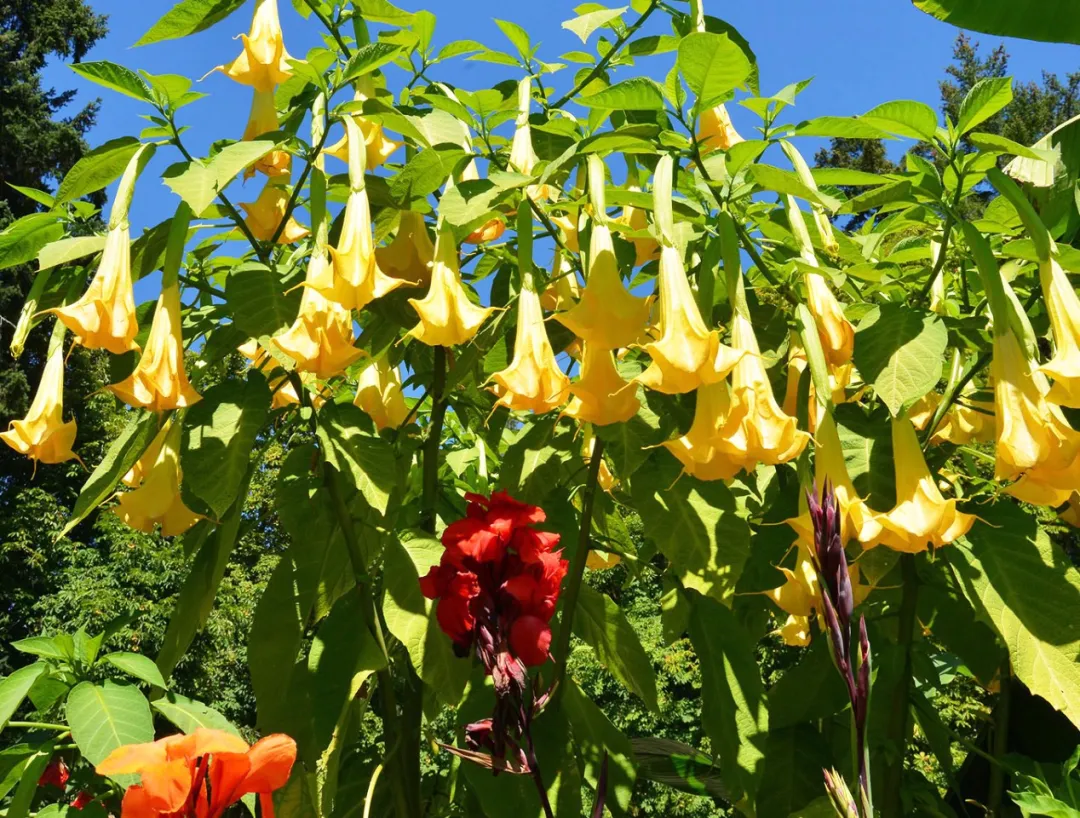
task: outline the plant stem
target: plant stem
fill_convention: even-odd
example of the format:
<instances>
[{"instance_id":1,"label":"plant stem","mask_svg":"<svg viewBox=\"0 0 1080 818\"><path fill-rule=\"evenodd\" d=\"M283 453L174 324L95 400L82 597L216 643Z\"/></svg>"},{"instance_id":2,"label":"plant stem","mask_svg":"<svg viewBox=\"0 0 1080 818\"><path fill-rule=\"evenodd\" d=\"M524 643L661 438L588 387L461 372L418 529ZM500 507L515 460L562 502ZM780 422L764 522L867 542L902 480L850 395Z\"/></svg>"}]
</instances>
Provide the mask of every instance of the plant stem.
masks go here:
<instances>
[{"instance_id":1,"label":"plant stem","mask_svg":"<svg viewBox=\"0 0 1080 818\"><path fill-rule=\"evenodd\" d=\"M625 30L615 41L608 52L597 63L572 89L548 107L552 108L560 108L573 98L594 79L601 74L628 41L632 37L659 6L658 0L654 0L645 11L641 13L638 19Z\"/></svg>"},{"instance_id":2,"label":"plant stem","mask_svg":"<svg viewBox=\"0 0 1080 818\"><path fill-rule=\"evenodd\" d=\"M917 303L921 304L927 301L934 282L941 273L945 262L950 238L954 223L953 214L950 212L946 214L946 219L943 227L941 248L940 248L937 259L926 283L920 292L918 298Z\"/></svg>"},{"instance_id":3,"label":"plant stem","mask_svg":"<svg viewBox=\"0 0 1080 818\"><path fill-rule=\"evenodd\" d=\"M899 620L898 642L903 658L900 676L892 692L886 735L892 753L891 758L887 757L882 777L884 785L884 796L880 804L882 818L899 818L903 815L901 799L901 793L906 751L911 723L909 715L910 688L912 673L912 647L917 610L918 580L915 554L903 554L900 559L903 583Z\"/></svg>"},{"instance_id":4,"label":"plant stem","mask_svg":"<svg viewBox=\"0 0 1080 818\"><path fill-rule=\"evenodd\" d=\"M205 294L224 299L226 295L224 291L220 289L201 281L198 281L182 274L178 274L178 279L181 283Z\"/></svg>"},{"instance_id":5,"label":"plant stem","mask_svg":"<svg viewBox=\"0 0 1080 818\"><path fill-rule=\"evenodd\" d=\"M51 723L27 721L10 721L6 723L8 727L30 729L55 730L65 732L70 731L70 726Z\"/></svg>"},{"instance_id":6,"label":"plant stem","mask_svg":"<svg viewBox=\"0 0 1080 818\"><path fill-rule=\"evenodd\" d=\"M304 168L294 188L284 214L277 227L271 239L271 244L276 244L287 225L297 205L299 196L316 160L324 148L329 131L329 123L325 123L321 139L306 163Z\"/></svg>"},{"instance_id":7,"label":"plant stem","mask_svg":"<svg viewBox=\"0 0 1080 818\"><path fill-rule=\"evenodd\" d=\"M989 817L997 818L1005 814L1002 810L1002 805L1005 783L1005 770L1001 762L1008 750L1009 725L1011 705L1012 674L1009 660L1006 656L999 672L1000 692L994 714L994 728L992 748L993 758L998 762L991 765L989 776L989 788L987 804Z\"/></svg>"},{"instance_id":8,"label":"plant stem","mask_svg":"<svg viewBox=\"0 0 1080 818\"><path fill-rule=\"evenodd\" d=\"M597 436L591 455L582 504L582 514L577 547L573 555L569 570L568 583L565 591L559 633L555 651L556 667L553 682L556 697L561 696L561 683L565 674L572 632L573 619L581 587L590 544L590 536L593 512L598 484L598 477L603 455L603 441Z\"/></svg>"},{"instance_id":9,"label":"plant stem","mask_svg":"<svg viewBox=\"0 0 1080 818\"><path fill-rule=\"evenodd\" d=\"M527 745L526 761L529 765L531 776L536 786L540 802L544 810L546 818L555 818L543 781L536 756L530 728L526 733Z\"/></svg>"},{"instance_id":10,"label":"plant stem","mask_svg":"<svg viewBox=\"0 0 1080 818\"><path fill-rule=\"evenodd\" d=\"M436 510L438 491L439 456L443 424L447 407L445 396L446 372L446 348L437 345L434 349L434 373L431 391L432 405L428 435L424 445L423 462L421 515L420 527L430 534L435 534L437 514Z\"/></svg>"},{"instance_id":11,"label":"plant stem","mask_svg":"<svg viewBox=\"0 0 1080 818\"><path fill-rule=\"evenodd\" d=\"M333 37L347 59L352 57L351 51L341 36L336 25L323 14L314 0L304 0L305 3ZM355 9L353 13L358 13Z\"/></svg>"}]
</instances>

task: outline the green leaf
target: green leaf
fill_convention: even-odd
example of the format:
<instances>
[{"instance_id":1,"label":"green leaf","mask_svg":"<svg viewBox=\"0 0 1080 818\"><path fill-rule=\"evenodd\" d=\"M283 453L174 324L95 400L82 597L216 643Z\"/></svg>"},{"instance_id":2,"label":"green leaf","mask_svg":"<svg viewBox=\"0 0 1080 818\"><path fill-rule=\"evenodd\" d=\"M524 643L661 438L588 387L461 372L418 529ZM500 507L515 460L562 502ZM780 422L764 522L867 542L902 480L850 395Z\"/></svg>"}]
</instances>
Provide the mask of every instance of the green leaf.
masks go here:
<instances>
[{"instance_id":1,"label":"green leaf","mask_svg":"<svg viewBox=\"0 0 1080 818\"><path fill-rule=\"evenodd\" d=\"M12 818L28 818L32 802L39 789L39 781L54 753L55 739L50 739L42 744L28 760L23 768L15 794L7 808L6 815Z\"/></svg>"},{"instance_id":2,"label":"green leaf","mask_svg":"<svg viewBox=\"0 0 1080 818\"><path fill-rule=\"evenodd\" d=\"M584 45L587 41L590 35L600 28L619 18L627 11L628 6L590 11L571 20L562 23L562 28L570 31L577 35Z\"/></svg>"},{"instance_id":3,"label":"green leaf","mask_svg":"<svg viewBox=\"0 0 1080 818\"><path fill-rule=\"evenodd\" d=\"M655 712L658 707L655 674L649 659L636 633L617 604L604 593L582 584L573 621L573 633L593 649L600 663L610 671L615 678L644 702L647 708Z\"/></svg>"},{"instance_id":4,"label":"green leaf","mask_svg":"<svg viewBox=\"0 0 1080 818\"><path fill-rule=\"evenodd\" d=\"M1080 574L1051 540L1045 529L1010 500L979 507L977 520L963 543L942 551L952 565L963 590L984 621L988 621L1007 646L1014 674L1030 689L1080 727Z\"/></svg>"},{"instance_id":5,"label":"green leaf","mask_svg":"<svg viewBox=\"0 0 1080 818\"><path fill-rule=\"evenodd\" d=\"M527 31L518 24L505 20L495 19L494 21L506 37L517 50L523 59L528 59L531 53L531 42Z\"/></svg>"},{"instance_id":6,"label":"green leaf","mask_svg":"<svg viewBox=\"0 0 1080 818\"><path fill-rule=\"evenodd\" d=\"M859 495L867 500L873 508L892 508L896 503L896 496L891 433L886 409L879 407L874 413L867 413L863 408L853 404L842 404L834 409L846 467Z\"/></svg>"},{"instance_id":7,"label":"green leaf","mask_svg":"<svg viewBox=\"0 0 1080 818\"><path fill-rule=\"evenodd\" d=\"M152 707L187 735L200 728L214 729L239 736L240 732L229 720L217 711L202 703L171 692L165 697L152 701Z\"/></svg>"},{"instance_id":8,"label":"green leaf","mask_svg":"<svg viewBox=\"0 0 1080 818\"><path fill-rule=\"evenodd\" d=\"M444 548L437 540L416 538L402 543L391 538L384 551L385 596L383 602L383 612L388 630L403 644L418 675L447 706L456 706L460 701L470 674L470 662L455 656L450 639L439 628L434 611L435 604L420 592L419 579L440 561Z\"/></svg>"},{"instance_id":9,"label":"green leaf","mask_svg":"<svg viewBox=\"0 0 1080 818\"><path fill-rule=\"evenodd\" d=\"M437 191L450 176L458 160L466 156L464 151L423 150L417 153L390 182L390 194L397 200L406 205L414 199L422 199Z\"/></svg>"},{"instance_id":10,"label":"green leaf","mask_svg":"<svg viewBox=\"0 0 1080 818\"><path fill-rule=\"evenodd\" d=\"M151 742L154 737L153 718L146 698L133 685L119 685L107 680L101 685L83 682L76 686L68 696L66 707L67 717L72 733L72 737L86 760L95 765L100 764L111 752L124 745ZM124 779L137 780L137 776L121 776L117 780L124 784Z\"/></svg>"},{"instance_id":11,"label":"green leaf","mask_svg":"<svg viewBox=\"0 0 1080 818\"><path fill-rule=\"evenodd\" d=\"M565 679L565 688L560 702L572 729L577 756L584 762L584 777L595 788L605 753L608 761L608 777L605 803L615 818L620 818L629 814L637 773L635 768L633 748L629 739L616 728L596 703L582 692L573 679Z\"/></svg>"},{"instance_id":12,"label":"green leaf","mask_svg":"<svg viewBox=\"0 0 1080 818\"><path fill-rule=\"evenodd\" d=\"M827 718L845 709L849 702L846 688L834 666L830 648L826 639L815 640L808 651L803 651L798 664L788 669L776 684L768 691L770 731Z\"/></svg>"},{"instance_id":13,"label":"green leaf","mask_svg":"<svg viewBox=\"0 0 1080 818\"><path fill-rule=\"evenodd\" d=\"M154 413L138 412L120 434L110 445L104 457L91 474L82 488L70 516L58 538L65 536L113 493L119 481L135 464L150 445L158 431L158 418Z\"/></svg>"},{"instance_id":14,"label":"green leaf","mask_svg":"<svg viewBox=\"0 0 1080 818\"><path fill-rule=\"evenodd\" d=\"M28 187L17 185L7 182L8 187L13 189L34 201L50 209L55 206L55 197L43 191Z\"/></svg>"},{"instance_id":15,"label":"green leaf","mask_svg":"<svg viewBox=\"0 0 1080 818\"><path fill-rule=\"evenodd\" d=\"M71 70L88 80L97 84L141 101L152 102L153 98L146 82L139 74L123 66L106 61L82 62L70 64Z\"/></svg>"},{"instance_id":16,"label":"green leaf","mask_svg":"<svg viewBox=\"0 0 1080 818\"><path fill-rule=\"evenodd\" d=\"M712 757L691 746L678 741L664 738L632 738L631 742L639 778L695 795L705 795L717 800L728 801L729 797L715 761Z\"/></svg>"},{"instance_id":17,"label":"green leaf","mask_svg":"<svg viewBox=\"0 0 1080 818\"><path fill-rule=\"evenodd\" d=\"M161 18L136 42L135 47L183 37L200 32L225 19L244 4L245 0L181 0Z\"/></svg>"},{"instance_id":18,"label":"green leaf","mask_svg":"<svg viewBox=\"0 0 1080 818\"><path fill-rule=\"evenodd\" d=\"M1052 164L1056 162L1056 155L1053 151L1041 150L1030 148L1005 137L996 134L977 132L969 134L968 139L974 146L985 152L1009 154L1036 162Z\"/></svg>"},{"instance_id":19,"label":"green leaf","mask_svg":"<svg viewBox=\"0 0 1080 818\"><path fill-rule=\"evenodd\" d=\"M59 186L56 197L58 205L76 200L88 194L103 189L121 176L132 158L139 149L141 143L133 137L121 137L107 142L82 156L65 176Z\"/></svg>"},{"instance_id":20,"label":"green leaf","mask_svg":"<svg viewBox=\"0 0 1080 818\"><path fill-rule=\"evenodd\" d=\"M359 8L363 17L367 21L402 27L410 25L414 16L412 12L405 11L395 6L387 0L360 0L356 4Z\"/></svg>"},{"instance_id":21,"label":"green leaf","mask_svg":"<svg viewBox=\"0 0 1080 818\"><path fill-rule=\"evenodd\" d=\"M318 435L328 463L346 478L356 490L360 492L371 508L382 514L386 513L391 493L397 485L397 460L391 445L380 438L362 431L366 417L359 408L351 404L330 404L323 407L318 414Z\"/></svg>"},{"instance_id":22,"label":"green leaf","mask_svg":"<svg viewBox=\"0 0 1080 818\"><path fill-rule=\"evenodd\" d=\"M934 388L940 378L948 340L948 330L936 314L893 303L883 305L870 313L861 321L856 334L854 363L866 382L873 385L875 392L895 416Z\"/></svg>"},{"instance_id":23,"label":"green leaf","mask_svg":"<svg viewBox=\"0 0 1080 818\"><path fill-rule=\"evenodd\" d=\"M681 464L666 451L656 451L646 465L633 474L631 492L643 522L646 534L672 563L672 569L684 586L708 595L726 604L730 604L740 574L749 554L750 532L748 525L737 515L734 496L721 481L703 482L681 474Z\"/></svg>"},{"instance_id":24,"label":"green leaf","mask_svg":"<svg viewBox=\"0 0 1080 818\"><path fill-rule=\"evenodd\" d=\"M1000 36L1006 36L1046 42L1059 42L1080 44L1080 23L1071 0L986 0L974 4L966 0L913 0L914 5L921 10L958 28Z\"/></svg>"},{"instance_id":25,"label":"green leaf","mask_svg":"<svg viewBox=\"0 0 1080 818\"><path fill-rule=\"evenodd\" d=\"M156 664L149 658L140 654L129 652L115 652L103 656L102 660L108 662L122 671L140 680L148 683L158 688L164 689L168 686Z\"/></svg>"},{"instance_id":26,"label":"green leaf","mask_svg":"<svg viewBox=\"0 0 1080 818\"><path fill-rule=\"evenodd\" d=\"M862 118L850 117L824 116L799 123L794 130L794 136L862 139L885 139L890 138L891 132L871 122L866 121Z\"/></svg>"},{"instance_id":27,"label":"green leaf","mask_svg":"<svg viewBox=\"0 0 1080 818\"><path fill-rule=\"evenodd\" d=\"M70 662L74 658L72 641L68 635L58 636L51 637L39 636L24 639L12 642L10 646L21 652L53 660Z\"/></svg>"},{"instance_id":28,"label":"green leaf","mask_svg":"<svg viewBox=\"0 0 1080 818\"><path fill-rule=\"evenodd\" d=\"M485 220L494 207L507 197L511 191L531 183L532 178L523 174L492 171L486 179L464 181L447 190L440 201L439 215L454 227L466 227L481 220Z\"/></svg>"},{"instance_id":29,"label":"green leaf","mask_svg":"<svg viewBox=\"0 0 1080 818\"><path fill-rule=\"evenodd\" d=\"M257 140L237 142L226 146L207 161L197 159L174 165L167 169L163 177L165 184L189 204L196 217L200 216L207 210L217 197L240 172L279 146L274 140Z\"/></svg>"},{"instance_id":30,"label":"green leaf","mask_svg":"<svg viewBox=\"0 0 1080 818\"><path fill-rule=\"evenodd\" d=\"M959 110L956 126L958 134L964 134L1005 108L1013 100L1012 77L991 77L979 81L972 87L963 100Z\"/></svg>"},{"instance_id":31,"label":"green leaf","mask_svg":"<svg viewBox=\"0 0 1080 818\"><path fill-rule=\"evenodd\" d=\"M47 669L46 663L38 662L18 669L0 681L0 731L4 728L20 706L32 686Z\"/></svg>"},{"instance_id":32,"label":"green leaf","mask_svg":"<svg viewBox=\"0 0 1080 818\"><path fill-rule=\"evenodd\" d=\"M265 378L253 370L244 381L233 379L215 385L204 393L202 400L187 410L184 420L180 461L183 474L183 490L199 497L220 519L238 496L248 470L257 435L262 428L270 409L271 395Z\"/></svg>"},{"instance_id":33,"label":"green leaf","mask_svg":"<svg viewBox=\"0 0 1080 818\"><path fill-rule=\"evenodd\" d=\"M664 96L660 86L653 80L643 77L635 77L609 87L595 94L579 98L576 102L587 108L613 110L644 110L663 111L665 106Z\"/></svg>"},{"instance_id":34,"label":"green leaf","mask_svg":"<svg viewBox=\"0 0 1080 818\"><path fill-rule=\"evenodd\" d=\"M289 558L283 558L277 564L256 606L248 642L247 657L252 686L257 704L257 726L264 734L288 729L289 713L297 704L288 699L294 668L304 635L305 617L298 606L293 563Z\"/></svg>"},{"instance_id":35,"label":"green leaf","mask_svg":"<svg viewBox=\"0 0 1080 818\"><path fill-rule=\"evenodd\" d=\"M770 165L758 163L751 166L747 171L747 179L765 189L779 193L793 196L822 205L830 210L835 211L840 207L841 202L833 197L821 191L815 190L801 181L796 174Z\"/></svg>"},{"instance_id":36,"label":"green leaf","mask_svg":"<svg viewBox=\"0 0 1080 818\"><path fill-rule=\"evenodd\" d=\"M679 42L677 65L687 84L696 97L695 107L699 112L718 102L737 87L745 83L753 68L743 49L726 34L706 32L693 32Z\"/></svg>"},{"instance_id":37,"label":"green leaf","mask_svg":"<svg viewBox=\"0 0 1080 818\"><path fill-rule=\"evenodd\" d=\"M837 212L841 214L848 214L861 213L865 211L898 201L913 200L912 187L910 180L902 180L894 182L883 184L873 189L856 196L844 203Z\"/></svg>"},{"instance_id":38,"label":"green leaf","mask_svg":"<svg viewBox=\"0 0 1080 818\"><path fill-rule=\"evenodd\" d=\"M924 103L908 100L900 100L881 104L867 112L859 119L890 133L911 138L931 141L935 138L937 129L937 117L933 109Z\"/></svg>"},{"instance_id":39,"label":"green leaf","mask_svg":"<svg viewBox=\"0 0 1080 818\"><path fill-rule=\"evenodd\" d=\"M351 81L359 77L373 72L397 58L405 50L401 45L383 42L366 43L356 49L349 61L342 78L343 82Z\"/></svg>"},{"instance_id":40,"label":"green leaf","mask_svg":"<svg viewBox=\"0 0 1080 818\"><path fill-rule=\"evenodd\" d=\"M37 752L37 748L33 748L26 744L18 744L6 748L0 752L0 798L5 798L18 783L21 779L28 765Z\"/></svg>"},{"instance_id":41,"label":"green leaf","mask_svg":"<svg viewBox=\"0 0 1080 818\"><path fill-rule=\"evenodd\" d=\"M9 224L0 234L0 270L25 263L35 258L42 248L60 239L64 234L64 229L55 215L47 213L32 213Z\"/></svg>"},{"instance_id":42,"label":"green leaf","mask_svg":"<svg viewBox=\"0 0 1080 818\"><path fill-rule=\"evenodd\" d=\"M231 270L225 282L226 302L238 327L254 339L274 335L291 324L299 310L299 294L285 295L283 283L264 265L257 262L247 262Z\"/></svg>"},{"instance_id":43,"label":"green leaf","mask_svg":"<svg viewBox=\"0 0 1080 818\"><path fill-rule=\"evenodd\" d=\"M765 756L756 802L758 818L787 818L796 814L820 796L823 788L822 769L831 765L829 750L817 728L806 724L776 730L770 723L770 729L765 745ZM831 676L837 676L835 668L831 668Z\"/></svg>"},{"instance_id":44,"label":"green leaf","mask_svg":"<svg viewBox=\"0 0 1080 818\"><path fill-rule=\"evenodd\" d=\"M68 238L53 242L47 245L40 250L37 256L40 271L48 269L95 254L104 248L106 237L101 235Z\"/></svg>"},{"instance_id":45,"label":"green leaf","mask_svg":"<svg viewBox=\"0 0 1080 818\"><path fill-rule=\"evenodd\" d=\"M850 186L876 186L888 183L889 179L885 176L847 168L811 168L812 175L817 185Z\"/></svg>"},{"instance_id":46,"label":"green leaf","mask_svg":"<svg viewBox=\"0 0 1080 818\"><path fill-rule=\"evenodd\" d=\"M754 641L730 611L714 600L700 595L694 601L694 613L690 621L690 637L701 666L702 682L702 724L719 759L721 772L733 803L748 795L751 799L758 792L769 727L767 702L754 652Z\"/></svg>"}]
</instances>

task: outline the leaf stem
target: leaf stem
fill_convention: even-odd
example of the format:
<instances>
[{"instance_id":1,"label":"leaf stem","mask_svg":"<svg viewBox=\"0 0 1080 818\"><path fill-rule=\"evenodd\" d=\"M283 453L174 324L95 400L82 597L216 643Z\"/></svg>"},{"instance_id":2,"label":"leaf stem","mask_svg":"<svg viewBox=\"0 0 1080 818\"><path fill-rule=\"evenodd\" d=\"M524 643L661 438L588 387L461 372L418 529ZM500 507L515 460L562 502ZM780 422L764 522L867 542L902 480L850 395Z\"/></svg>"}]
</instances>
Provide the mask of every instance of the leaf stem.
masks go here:
<instances>
[{"instance_id":1,"label":"leaf stem","mask_svg":"<svg viewBox=\"0 0 1080 818\"><path fill-rule=\"evenodd\" d=\"M322 135L318 144L309 158L294 188L284 214L277 227L271 239L271 245L276 244L287 225L297 205L299 196L316 161L325 145L329 131L329 124L327 120L322 130Z\"/></svg>"},{"instance_id":2,"label":"leaf stem","mask_svg":"<svg viewBox=\"0 0 1080 818\"><path fill-rule=\"evenodd\" d=\"M917 303L921 304L927 301L934 283L942 271L946 258L950 238L955 222L952 211L946 213L946 219L943 227L941 247L938 253L938 257L932 269L928 279L918 296Z\"/></svg>"},{"instance_id":3,"label":"leaf stem","mask_svg":"<svg viewBox=\"0 0 1080 818\"><path fill-rule=\"evenodd\" d=\"M24 721L10 721L6 723L8 727L28 729L55 730L65 732L70 731L70 727L66 725L42 722Z\"/></svg>"},{"instance_id":4,"label":"leaf stem","mask_svg":"<svg viewBox=\"0 0 1080 818\"><path fill-rule=\"evenodd\" d=\"M892 752L886 756L882 778L884 786L884 796L880 804L882 818L901 818L903 811L901 795L906 750L911 723L909 716L910 689L912 674L912 649L917 609L919 579L914 554L904 554L900 557L902 577L902 594L900 607L897 644L903 656L900 677L893 688L886 732L887 741Z\"/></svg>"},{"instance_id":5,"label":"leaf stem","mask_svg":"<svg viewBox=\"0 0 1080 818\"><path fill-rule=\"evenodd\" d=\"M434 372L431 390L432 404L428 434L424 444L423 459L421 516L420 527L431 535L436 533L439 456L442 431L447 405L445 394L447 353L445 347L437 346L434 349Z\"/></svg>"},{"instance_id":6,"label":"leaf stem","mask_svg":"<svg viewBox=\"0 0 1080 818\"><path fill-rule=\"evenodd\" d=\"M347 59L351 58L352 54L348 46L344 41L336 25L321 11L316 3L312 0L304 0L305 5L310 9L334 38L340 48ZM358 14L358 9L353 11Z\"/></svg>"}]
</instances>

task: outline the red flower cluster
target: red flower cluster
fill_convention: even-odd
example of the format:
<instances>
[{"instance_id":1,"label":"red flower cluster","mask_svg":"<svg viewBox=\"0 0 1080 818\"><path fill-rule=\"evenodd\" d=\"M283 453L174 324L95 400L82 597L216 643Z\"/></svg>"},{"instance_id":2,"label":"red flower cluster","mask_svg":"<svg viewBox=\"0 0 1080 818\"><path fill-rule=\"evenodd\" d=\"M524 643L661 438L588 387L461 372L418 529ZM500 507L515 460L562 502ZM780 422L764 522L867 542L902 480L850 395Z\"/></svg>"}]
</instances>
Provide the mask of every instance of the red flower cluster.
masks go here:
<instances>
[{"instance_id":1,"label":"red flower cluster","mask_svg":"<svg viewBox=\"0 0 1080 818\"><path fill-rule=\"evenodd\" d=\"M526 666L539 666L547 659L552 635L549 624L555 609L568 564L555 549L560 535L536 530L532 526L544 522L547 514L541 508L519 502L504 492L495 492L490 498L470 493L465 495L468 505L466 517L451 524L441 536L445 551L440 563L419 581L425 597L438 600L436 614L441 629L452 639L459 654L466 655L473 646L490 674L505 661L507 652Z\"/></svg>"},{"instance_id":2,"label":"red flower cluster","mask_svg":"<svg viewBox=\"0 0 1080 818\"><path fill-rule=\"evenodd\" d=\"M65 788L70 776L68 768L63 758L58 757L51 760L39 778L38 786L43 786L50 785L61 789Z\"/></svg>"}]
</instances>

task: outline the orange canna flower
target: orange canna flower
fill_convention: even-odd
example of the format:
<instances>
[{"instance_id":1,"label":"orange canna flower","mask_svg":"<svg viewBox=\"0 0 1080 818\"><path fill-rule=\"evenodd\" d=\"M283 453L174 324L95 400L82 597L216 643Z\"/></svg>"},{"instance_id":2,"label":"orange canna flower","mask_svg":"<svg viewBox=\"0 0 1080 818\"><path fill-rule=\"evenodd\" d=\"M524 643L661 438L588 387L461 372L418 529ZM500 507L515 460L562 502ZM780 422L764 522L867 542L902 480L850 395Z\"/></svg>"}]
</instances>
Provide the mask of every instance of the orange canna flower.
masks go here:
<instances>
[{"instance_id":1,"label":"orange canna flower","mask_svg":"<svg viewBox=\"0 0 1080 818\"><path fill-rule=\"evenodd\" d=\"M508 367L492 375L495 386L491 390L499 397L496 406L505 406L514 411L532 411L539 414L550 411L566 401L569 391L569 379L559 368L546 332L539 296L533 288L530 274L526 276L526 281L519 294L516 332L513 357Z\"/></svg>"},{"instance_id":2,"label":"orange canna flower","mask_svg":"<svg viewBox=\"0 0 1080 818\"><path fill-rule=\"evenodd\" d=\"M282 734L272 734L261 739L252 746L238 736L222 731L199 727L190 735L174 735L151 743L122 746L111 753L95 769L99 774L111 776L135 774L140 776L142 783L128 787L123 799L121 818L221 818L227 808L249 794L259 794L262 816L273 818L274 812L272 793L287 783L296 757L296 745L292 738Z\"/></svg>"},{"instance_id":3,"label":"orange canna flower","mask_svg":"<svg viewBox=\"0 0 1080 818\"><path fill-rule=\"evenodd\" d=\"M742 470L752 470L756 464L749 455L742 422L746 413L746 406L733 405L726 380L698 387L696 394L697 400L693 422L687 433L681 437L662 444L684 465L684 472L701 480L730 480Z\"/></svg>"},{"instance_id":4,"label":"orange canna flower","mask_svg":"<svg viewBox=\"0 0 1080 818\"><path fill-rule=\"evenodd\" d=\"M377 266L391 277L424 287L431 283L431 271L434 255L434 247L429 237L423 215L413 211L401 211L398 231L392 242L388 246L376 248L375 253Z\"/></svg>"},{"instance_id":5,"label":"orange canna flower","mask_svg":"<svg viewBox=\"0 0 1080 818\"><path fill-rule=\"evenodd\" d=\"M410 412L405 402L399 367L391 366L386 354L377 358L360 373L354 404L371 417L378 431L387 428L397 429L404 423Z\"/></svg>"},{"instance_id":6,"label":"orange canna flower","mask_svg":"<svg viewBox=\"0 0 1080 818\"><path fill-rule=\"evenodd\" d=\"M256 0L256 6L249 35L240 35L243 42L243 52L230 63L215 67L211 72L220 71L238 83L251 86L257 91L269 92L292 76L293 71L287 60L292 59L285 49L278 10L277 0Z\"/></svg>"},{"instance_id":7,"label":"orange canna flower","mask_svg":"<svg viewBox=\"0 0 1080 818\"><path fill-rule=\"evenodd\" d=\"M1054 381L1047 398L1050 402L1071 407L1080 407L1080 299L1058 262L1052 258L1040 264L1040 278L1045 304L1050 320L1055 348L1055 353L1051 360L1039 369Z\"/></svg>"},{"instance_id":8,"label":"orange canna flower","mask_svg":"<svg viewBox=\"0 0 1080 818\"><path fill-rule=\"evenodd\" d=\"M419 323L408 333L423 343L433 346L453 346L463 344L472 339L494 308L477 306L470 300L461 280L457 250L452 231L445 226L437 237L430 290L424 298L408 300L419 316Z\"/></svg>"},{"instance_id":9,"label":"orange canna flower","mask_svg":"<svg viewBox=\"0 0 1080 818\"><path fill-rule=\"evenodd\" d=\"M62 343L57 343L47 358L36 393L25 418L11 421L8 431L0 433L0 438L14 450L36 461L52 464L78 458L72 449L77 431L76 420L63 422L63 393L64 359Z\"/></svg>"},{"instance_id":10,"label":"orange canna flower","mask_svg":"<svg viewBox=\"0 0 1080 818\"><path fill-rule=\"evenodd\" d=\"M120 495L118 505L113 511L131 528L151 534L160 523L162 536L172 536L182 534L201 518L183 504L180 493L181 472L179 462L180 436L180 424L170 421L159 432L150 448L154 455L151 461L145 453L136 475L142 477L142 482L133 490Z\"/></svg>"},{"instance_id":11,"label":"orange canna flower","mask_svg":"<svg viewBox=\"0 0 1080 818\"><path fill-rule=\"evenodd\" d=\"M721 103L701 113L700 129L696 139L701 145L702 153L718 149L726 151L736 144L744 141L734 127L725 106Z\"/></svg>"},{"instance_id":12,"label":"orange canna flower","mask_svg":"<svg viewBox=\"0 0 1080 818\"><path fill-rule=\"evenodd\" d=\"M584 347L579 380L570 383L570 391L573 397L563 414L581 422L602 425L626 422L636 415L640 407L636 386L626 383L619 374L611 351L585 343Z\"/></svg>"},{"instance_id":13,"label":"orange canna flower","mask_svg":"<svg viewBox=\"0 0 1080 818\"><path fill-rule=\"evenodd\" d=\"M202 399L187 379L184 363L184 351L182 339L179 284L175 282L164 288L160 296L145 349L134 372L122 382L109 386L110 390L128 405L158 412L189 406Z\"/></svg>"},{"instance_id":14,"label":"orange canna flower","mask_svg":"<svg viewBox=\"0 0 1080 818\"><path fill-rule=\"evenodd\" d=\"M255 89L249 118L241 141L251 141L265 134L279 131L279 123L273 90L261 91ZM274 150L252 164L244 173L245 179L252 177L257 171L271 177L290 175L291 155L285 150Z\"/></svg>"},{"instance_id":15,"label":"orange canna flower","mask_svg":"<svg viewBox=\"0 0 1080 818\"><path fill-rule=\"evenodd\" d=\"M245 221L253 236L259 241L271 241L288 209L290 194L287 188L271 179L266 184L256 201L252 203L241 203L240 208L245 212ZM291 244L299 241L309 235L309 230L299 225L291 216L278 239L278 244Z\"/></svg>"},{"instance_id":16,"label":"orange canna flower","mask_svg":"<svg viewBox=\"0 0 1080 818\"><path fill-rule=\"evenodd\" d=\"M944 500L926 464L913 424L906 418L892 420L892 436L896 483L897 504L892 511L878 516L883 529L880 540L881 544L898 551L912 553L926 551L932 543L936 548L949 543L968 532L976 517L956 510L956 499Z\"/></svg>"}]
</instances>

